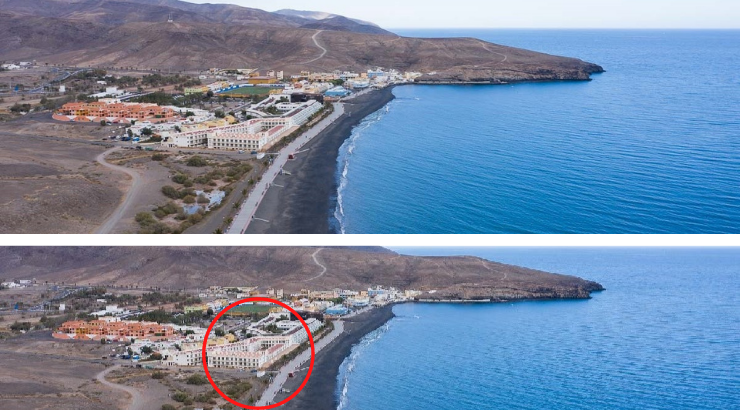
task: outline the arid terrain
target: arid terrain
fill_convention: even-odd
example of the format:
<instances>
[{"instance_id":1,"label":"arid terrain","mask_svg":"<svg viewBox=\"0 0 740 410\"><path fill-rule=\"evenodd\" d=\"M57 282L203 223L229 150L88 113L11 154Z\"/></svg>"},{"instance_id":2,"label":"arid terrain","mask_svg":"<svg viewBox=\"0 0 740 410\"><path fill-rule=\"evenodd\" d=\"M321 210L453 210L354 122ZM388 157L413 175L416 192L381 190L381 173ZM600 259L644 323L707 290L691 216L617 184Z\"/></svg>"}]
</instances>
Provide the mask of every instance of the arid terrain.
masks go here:
<instances>
[{"instance_id":1,"label":"arid terrain","mask_svg":"<svg viewBox=\"0 0 740 410\"><path fill-rule=\"evenodd\" d=\"M600 66L575 59L555 56L493 44L470 38L428 39L401 37L371 25L361 24L341 16L325 20L314 20L229 5L197 5L174 0L99 1L85 0L0 0L0 37L8 39L0 45L0 59L34 59L43 63L96 67L197 71L214 67L276 69L297 72L308 69L313 71L358 70L379 67L426 73L422 82L486 82L491 83L560 80L588 80L591 74L604 71ZM173 22L167 23L168 16L173 16Z\"/></svg>"},{"instance_id":2,"label":"arid terrain","mask_svg":"<svg viewBox=\"0 0 740 410\"><path fill-rule=\"evenodd\" d=\"M51 248L0 248L0 274L4 279L33 278L40 281L61 281L105 285L133 285L147 287L201 288L213 285L228 286L267 286L282 287L289 291L297 291L303 288L322 289L344 288L357 289L378 285L437 292L426 297L463 299L494 298L505 300L520 299L588 298L591 292L601 290L601 285L571 276L560 275L488 261L475 257L424 257L406 256L390 252L330 248L262 247L237 248L221 247L161 247L155 248L55 247Z\"/></svg>"},{"instance_id":3,"label":"arid terrain","mask_svg":"<svg viewBox=\"0 0 740 410\"><path fill-rule=\"evenodd\" d=\"M0 341L0 401L4 410L45 409L78 410L119 409L140 410L160 409L164 405L179 406L183 404L197 407L219 405L224 406L225 402L208 383L201 369L147 369L145 361L139 369L129 362L108 357L110 353L123 351L124 347L118 344L103 344L96 342L60 341L52 338L49 331L37 331ZM264 385L262 381L244 374L226 370L215 370L210 373L220 387L226 391L243 390L238 394L232 394L247 404L251 398L258 397Z\"/></svg>"},{"instance_id":4,"label":"arid terrain","mask_svg":"<svg viewBox=\"0 0 740 410\"><path fill-rule=\"evenodd\" d=\"M117 205L127 184L124 175L105 168L96 162L96 157L105 151L105 147L63 138L8 133L3 127L0 131L0 203L0 233L88 233L93 231Z\"/></svg>"}]
</instances>

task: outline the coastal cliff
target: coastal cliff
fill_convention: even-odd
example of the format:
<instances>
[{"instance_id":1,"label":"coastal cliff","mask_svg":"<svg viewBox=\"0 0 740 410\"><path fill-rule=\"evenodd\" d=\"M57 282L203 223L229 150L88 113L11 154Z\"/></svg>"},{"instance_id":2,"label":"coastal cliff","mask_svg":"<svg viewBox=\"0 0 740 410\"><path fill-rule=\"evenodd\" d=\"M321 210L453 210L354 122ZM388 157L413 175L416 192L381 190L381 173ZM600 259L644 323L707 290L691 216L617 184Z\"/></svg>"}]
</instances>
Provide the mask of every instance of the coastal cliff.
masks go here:
<instances>
[{"instance_id":1,"label":"coastal cliff","mask_svg":"<svg viewBox=\"0 0 740 410\"><path fill-rule=\"evenodd\" d=\"M534 66L530 67L524 66L517 70L510 68L486 69L465 68L427 74L418 78L414 81L419 84L507 84L527 82L570 81L591 81L591 75L605 72L602 66L577 60L568 65L550 67L544 66L540 67Z\"/></svg>"}]
</instances>

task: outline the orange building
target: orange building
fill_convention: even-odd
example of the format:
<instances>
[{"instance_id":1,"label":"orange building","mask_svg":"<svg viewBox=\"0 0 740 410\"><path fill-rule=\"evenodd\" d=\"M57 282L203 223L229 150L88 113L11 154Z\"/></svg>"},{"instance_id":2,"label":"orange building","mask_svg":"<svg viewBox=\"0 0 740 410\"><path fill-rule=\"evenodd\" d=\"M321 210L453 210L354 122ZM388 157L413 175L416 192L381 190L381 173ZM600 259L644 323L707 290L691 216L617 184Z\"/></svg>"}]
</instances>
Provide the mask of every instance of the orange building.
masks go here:
<instances>
[{"instance_id":1,"label":"orange building","mask_svg":"<svg viewBox=\"0 0 740 410\"><path fill-rule=\"evenodd\" d=\"M53 116L54 119L64 121L93 122L99 122L103 120L115 123L129 123L133 120L138 121L148 121L155 123L166 122L175 118L176 114L172 109L161 107L156 104L149 104L129 103L97 101L99 102L76 102L64 104Z\"/></svg>"},{"instance_id":2,"label":"orange building","mask_svg":"<svg viewBox=\"0 0 740 410\"><path fill-rule=\"evenodd\" d=\"M269 77L257 76L255 77L250 77L247 81L247 83L253 85L271 84L275 84L279 81L275 78L273 77Z\"/></svg>"},{"instance_id":3,"label":"orange building","mask_svg":"<svg viewBox=\"0 0 740 410\"><path fill-rule=\"evenodd\" d=\"M118 341L136 339L163 340L174 335L174 329L170 326L165 326L152 322L113 321L95 320L89 322L77 320L79 321L70 321L63 323L53 335L54 338L63 339L92 340L99 340L104 338L109 340Z\"/></svg>"}]
</instances>

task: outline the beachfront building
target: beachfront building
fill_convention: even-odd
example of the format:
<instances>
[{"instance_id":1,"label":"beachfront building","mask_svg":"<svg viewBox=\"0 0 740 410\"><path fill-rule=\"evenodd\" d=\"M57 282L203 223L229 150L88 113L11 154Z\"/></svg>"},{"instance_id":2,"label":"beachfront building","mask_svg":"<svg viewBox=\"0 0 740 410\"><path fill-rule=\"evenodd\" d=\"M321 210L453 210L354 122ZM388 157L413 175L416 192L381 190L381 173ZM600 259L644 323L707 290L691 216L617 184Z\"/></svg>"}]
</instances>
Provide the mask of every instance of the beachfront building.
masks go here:
<instances>
[{"instance_id":1,"label":"beachfront building","mask_svg":"<svg viewBox=\"0 0 740 410\"><path fill-rule=\"evenodd\" d=\"M268 126L267 122L258 119L256 120L251 120L245 123L223 127L215 131L211 137L207 138L207 147L213 149L238 150L258 150L265 149L272 145L292 129L286 126L288 121L283 119L283 125Z\"/></svg>"},{"instance_id":2,"label":"beachfront building","mask_svg":"<svg viewBox=\"0 0 740 410\"><path fill-rule=\"evenodd\" d=\"M183 132L167 134L167 141L162 144L171 147L205 147L213 149L236 150L262 150L267 149L305 123L315 114L322 109L323 105L317 101L311 100L300 104L292 104L292 110L280 116L253 119L243 123L206 128L187 130Z\"/></svg>"},{"instance_id":3,"label":"beachfront building","mask_svg":"<svg viewBox=\"0 0 740 410\"><path fill-rule=\"evenodd\" d=\"M326 97L344 97L350 94L350 91L345 88L341 86L337 86L325 92Z\"/></svg>"},{"instance_id":4,"label":"beachfront building","mask_svg":"<svg viewBox=\"0 0 740 410\"><path fill-rule=\"evenodd\" d=\"M160 340L174 336L174 330L171 326L163 325L152 322L121 321L113 319L104 320L82 321L81 320L64 322L52 336L58 339L97 340L104 339L116 341L128 341L132 339L139 339Z\"/></svg>"},{"instance_id":5,"label":"beachfront building","mask_svg":"<svg viewBox=\"0 0 740 410\"><path fill-rule=\"evenodd\" d=\"M245 369L249 370L258 369L275 360L289 348L286 338L280 338L279 342L275 341L275 337L259 337L248 339L244 341L208 349L206 353L208 367Z\"/></svg>"},{"instance_id":6,"label":"beachfront building","mask_svg":"<svg viewBox=\"0 0 740 410\"><path fill-rule=\"evenodd\" d=\"M226 343L214 343L209 339L206 349L207 365L219 368L231 368L252 370L262 368L302 343L308 340L308 334L298 321L282 321L277 323L279 327L291 329L280 335L258 336L239 341L230 341ZM202 362L202 343L188 343L182 345L180 350L172 349L162 352L165 357L164 364L171 366L200 366ZM314 318L310 318L305 321L312 334L321 328L322 322Z\"/></svg>"},{"instance_id":7,"label":"beachfront building","mask_svg":"<svg viewBox=\"0 0 740 410\"><path fill-rule=\"evenodd\" d=\"M64 104L53 116L54 120L81 122L99 122L104 120L113 123L129 123L132 121L148 121L154 123L173 121L177 115L171 108L161 107L156 104L134 103L125 103L115 99L102 99L96 102L74 102Z\"/></svg>"}]
</instances>

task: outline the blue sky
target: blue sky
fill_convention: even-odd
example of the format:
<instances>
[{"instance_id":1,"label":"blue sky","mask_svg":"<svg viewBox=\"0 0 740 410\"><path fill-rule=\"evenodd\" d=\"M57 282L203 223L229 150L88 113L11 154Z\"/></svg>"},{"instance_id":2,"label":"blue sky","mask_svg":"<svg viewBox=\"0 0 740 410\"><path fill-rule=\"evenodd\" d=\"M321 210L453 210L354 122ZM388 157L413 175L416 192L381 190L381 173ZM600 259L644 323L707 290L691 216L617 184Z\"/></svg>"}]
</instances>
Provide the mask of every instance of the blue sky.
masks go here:
<instances>
[{"instance_id":1,"label":"blue sky","mask_svg":"<svg viewBox=\"0 0 740 410\"><path fill-rule=\"evenodd\" d=\"M740 0L517 0L513 1L467 0L444 1L434 0L376 0L368 1L346 0L318 0L314 1L282 0L259 1L251 0L185 0L200 3L229 3L272 11L284 8L323 11L371 21L387 28L460 28L464 27L485 28L740 28Z\"/></svg>"}]
</instances>

